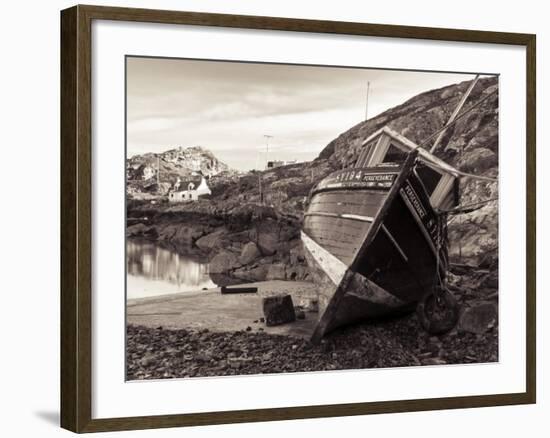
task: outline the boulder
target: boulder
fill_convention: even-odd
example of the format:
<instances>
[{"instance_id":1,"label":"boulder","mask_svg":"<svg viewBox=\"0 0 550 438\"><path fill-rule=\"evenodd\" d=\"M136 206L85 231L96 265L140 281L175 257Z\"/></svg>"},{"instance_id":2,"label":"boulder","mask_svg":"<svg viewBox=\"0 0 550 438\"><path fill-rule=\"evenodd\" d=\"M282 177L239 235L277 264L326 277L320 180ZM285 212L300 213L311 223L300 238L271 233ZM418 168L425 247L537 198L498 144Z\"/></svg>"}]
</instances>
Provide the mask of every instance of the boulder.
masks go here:
<instances>
[{"instance_id":1,"label":"boulder","mask_svg":"<svg viewBox=\"0 0 550 438\"><path fill-rule=\"evenodd\" d=\"M209 268L209 272L216 274L226 273L231 271L240 266L240 264L236 255L228 251L221 251L210 261Z\"/></svg>"},{"instance_id":2,"label":"boulder","mask_svg":"<svg viewBox=\"0 0 550 438\"><path fill-rule=\"evenodd\" d=\"M260 281L264 281L266 278L268 267L261 265L251 268L245 267L237 269L232 272L232 276L239 279L255 282Z\"/></svg>"},{"instance_id":3,"label":"boulder","mask_svg":"<svg viewBox=\"0 0 550 438\"><path fill-rule=\"evenodd\" d=\"M257 245L261 251L265 255L273 255L277 250L279 242L278 234L276 230L269 231L263 231L258 234L258 240Z\"/></svg>"},{"instance_id":4,"label":"boulder","mask_svg":"<svg viewBox=\"0 0 550 438\"><path fill-rule=\"evenodd\" d=\"M193 242L203 234L203 230L201 226L188 225L186 226L178 226L175 233L172 238L171 242L177 245L183 245L191 247L193 244Z\"/></svg>"},{"instance_id":5,"label":"boulder","mask_svg":"<svg viewBox=\"0 0 550 438\"><path fill-rule=\"evenodd\" d=\"M465 310L459 322L459 331L468 332L476 334L483 334L496 325L498 320L498 313L497 306L491 303L483 303Z\"/></svg>"},{"instance_id":6,"label":"boulder","mask_svg":"<svg viewBox=\"0 0 550 438\"><path fill-rule=\"evenodd\" d=\"M257 246L254 242L247 242L242 248L239 260L241 264L246 265L250 263L261 256L261 253Z\"/></svg>"},{"instance_id":7,"label":"boulder","mask_svg":"<svg viewBox=\"0 0 550 438\"><path fill-rule=\"evenodd\" d=\"M263 310L266 326L273 326L293 322L296 320L296 316L291 296L287 294L285 295L277 295L263 298Z\"/></svg>"},{"instance_id":8,"label":"boulder","mask_svg":"<svg viewBox=\"0 0 550 438\"><path fill-rule=\"evenodd\" d=\"M225 229L219 229L196 240L195 245L202 250L208 252L216 248L223 248L223 239L226 234L227 233Z\"/></svg>"},{"instance_id":9,"label":"boulder","mask_svg":"<svg viewBox=\"0 0 550 438\"><path fill-rule=\"evenodd\" d=\"M268 280L286 280L286 268L284 264L278 263L274 263L269 266L266 278Z\"/></svg>"},{"instance_id":10,"label":"boulder","mask_svg":"<svg viewBox=\"0 0 550 438\"><path fill-rule=\"evenodd\" d=\"M142 223L136 223L138 224L131 225L126 228L126 236L129 237L142 236L148 234L153 230L150 226L147 226Z\"/></svg>"}]
</instances>

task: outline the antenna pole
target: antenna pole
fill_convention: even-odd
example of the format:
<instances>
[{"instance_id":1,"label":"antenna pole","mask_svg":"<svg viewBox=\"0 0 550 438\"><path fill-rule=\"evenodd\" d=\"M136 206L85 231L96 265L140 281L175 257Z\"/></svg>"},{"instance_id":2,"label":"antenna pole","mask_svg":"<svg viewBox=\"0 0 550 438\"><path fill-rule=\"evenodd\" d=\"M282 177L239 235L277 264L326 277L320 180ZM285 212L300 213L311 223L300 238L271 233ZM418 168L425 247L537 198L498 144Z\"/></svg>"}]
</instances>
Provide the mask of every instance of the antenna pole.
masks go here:
<instances>
[{"instance_id":1,"label":"antenna pole","mask_svg":"<svg viewBox=\"0 0 550 438\"><path fill-rule=\"evenodd\" d=\"M160 190L160 156L157 156L157 190Z\"/></svg>"},{"instance_id":2,"label":"antenna pole","mask_svg":"<svg viewBox=\"0 0 550 438\"><path fill-rule=\"evenodd\" d=\"M268 162L269 144L269 140L274 137L271 135L264 135L264 137L266 140L266 167L267 169Z\"/></svg>"},{"instance_id":3,"label":"antenna pole","mask_svg":"<svg viewBox=\"0 0 550 438\"><path fill-rule=\"evenodd\" d=\"M367 84L366 100L365 115L365 120L368 120L368 109L369 99L370 85L370 81L368 81Z\"/></svg>"}]
</instances>

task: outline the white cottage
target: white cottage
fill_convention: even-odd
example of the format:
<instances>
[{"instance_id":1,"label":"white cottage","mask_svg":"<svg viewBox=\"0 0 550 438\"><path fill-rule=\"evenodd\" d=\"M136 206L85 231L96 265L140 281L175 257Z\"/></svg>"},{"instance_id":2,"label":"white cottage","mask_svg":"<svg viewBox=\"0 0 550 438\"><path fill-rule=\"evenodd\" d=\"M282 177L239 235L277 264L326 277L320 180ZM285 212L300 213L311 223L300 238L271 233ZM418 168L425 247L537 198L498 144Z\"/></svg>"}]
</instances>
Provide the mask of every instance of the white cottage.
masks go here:
<instances>
[{"instance_id":1,"label":"white cottage","mask_svg":"<svg viewBox=\"0 0 550 438\"><path fill-rule=\"evenodd\" d=\"M189 182L187 185L187 190L178 190L182 184L179 178L174 187L174 191L169 192L169 202L188 202L197 201L200 196L212 194L205 178L201 177L200 184L196 187L194 182ZM182 185L185 187L185 184Z\"/></svg>"}]
</instances>

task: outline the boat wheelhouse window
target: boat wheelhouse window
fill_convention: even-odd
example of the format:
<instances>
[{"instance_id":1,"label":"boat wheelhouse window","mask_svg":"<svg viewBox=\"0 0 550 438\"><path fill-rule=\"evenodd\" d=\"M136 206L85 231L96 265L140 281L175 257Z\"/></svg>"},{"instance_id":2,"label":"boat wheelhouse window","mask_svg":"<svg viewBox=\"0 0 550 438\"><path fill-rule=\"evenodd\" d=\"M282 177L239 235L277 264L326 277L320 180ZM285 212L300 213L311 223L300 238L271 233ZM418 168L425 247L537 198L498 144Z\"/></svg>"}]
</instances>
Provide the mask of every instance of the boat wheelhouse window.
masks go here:
<instances>
[{"instance_id":1,"label":"boat wheelhouse window","mask_svg":"<svg viewBox=\"0 0 550 438\"><path fill-rule=\"evenodd\" d=\"M397 163L399 164L404 162L407 156L406 152L391 144L388 149L382 161L382 163Z\"/></svg>"},{"instance_id":2,"label":"boat wheelhouse window","mask_svg":"<svg viewBox=\"0 0 550 438\"><path fill-rule=\"evenodd\" d=\"M363 147L363 148L355 164L355 167L362 167L366 166L370 158L377 143L378 139L375 139L377 140L371 142Z\"/></svg>"},{"instance_id":3,"label":"boat wheelhouse window","mask_svg":"<svg viewBox=\"0 0 550 438\"><path fill-rule=\"evenodd\" d=\"M440 181L442 177L442 175L428 166L423 164L420 164L416 167L416 171L423 184L426 189L429 196L433 193Z\"/></svg>"}]
</instances>

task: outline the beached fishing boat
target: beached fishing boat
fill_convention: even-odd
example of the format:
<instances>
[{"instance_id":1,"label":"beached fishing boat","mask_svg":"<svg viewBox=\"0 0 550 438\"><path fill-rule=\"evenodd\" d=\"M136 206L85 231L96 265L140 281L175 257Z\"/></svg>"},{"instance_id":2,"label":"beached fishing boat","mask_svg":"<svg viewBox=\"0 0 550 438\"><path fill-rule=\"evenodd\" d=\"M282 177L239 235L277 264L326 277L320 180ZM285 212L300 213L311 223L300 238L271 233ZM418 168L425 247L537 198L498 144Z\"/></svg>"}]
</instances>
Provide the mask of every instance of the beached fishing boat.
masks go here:
<instances>
[{"instance_id":1,"label":"beached fishing boat","mask_svg":"<svg viewBox=\"0 0 550 438\"><path fill-rule=\"evenodd\" d=\"M353 166L333 173L318 183L311 192L301 235L308 263L314 279L319 285L319 320L312 337L313 341L319 341L324 334L339 326L370 318L374 318L414 308L425 296L443 288L448 263L446 217L445 211L456 207L458 200L458 171L408 139L388 128L383 128L365 140L358 159Z\"/></svg>"}]
</instances>

